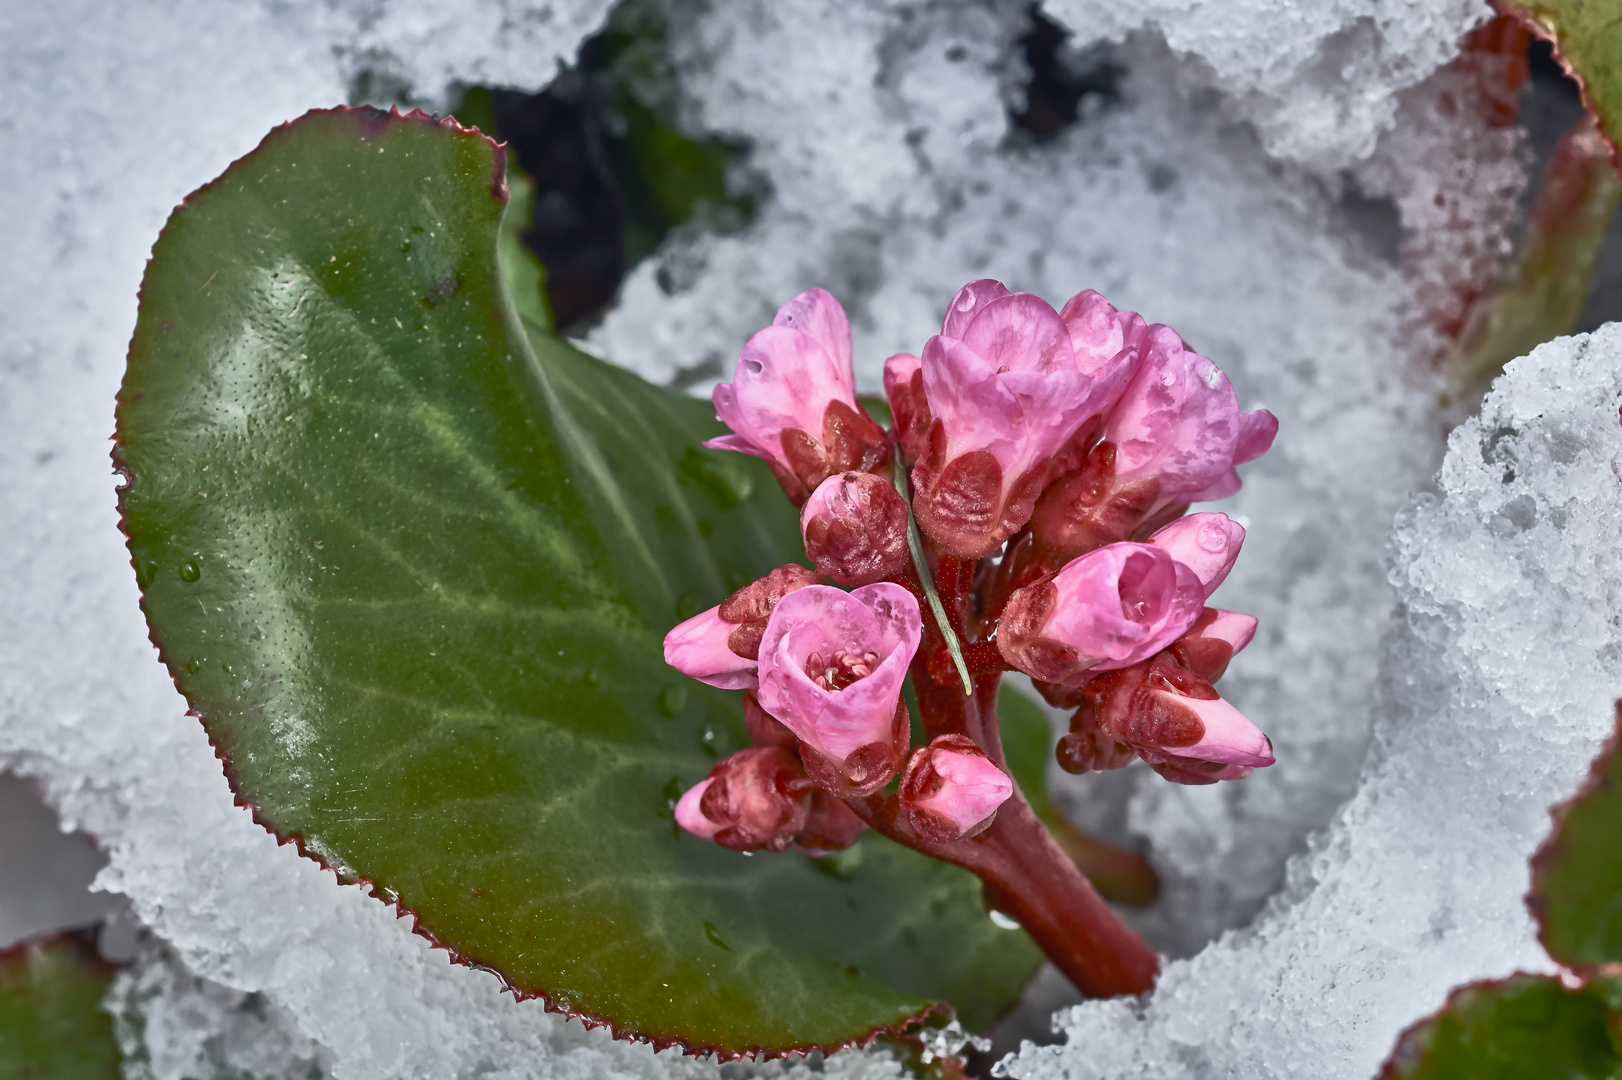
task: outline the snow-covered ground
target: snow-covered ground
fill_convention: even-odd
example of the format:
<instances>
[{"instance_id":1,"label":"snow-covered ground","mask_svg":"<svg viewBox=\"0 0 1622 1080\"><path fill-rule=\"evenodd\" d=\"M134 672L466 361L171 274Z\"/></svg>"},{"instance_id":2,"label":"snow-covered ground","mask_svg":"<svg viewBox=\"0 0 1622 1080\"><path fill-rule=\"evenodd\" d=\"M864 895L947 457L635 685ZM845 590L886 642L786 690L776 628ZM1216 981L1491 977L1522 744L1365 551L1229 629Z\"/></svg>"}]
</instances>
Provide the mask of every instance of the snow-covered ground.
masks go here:
<instances>
[{"instance_id":1,"label":"snow-covered ground","mask_svg":"<svg viewBox=\"0 0 1622 1080\"><path fill-rule=\"evenodd\" d=\"M1146 773L1108 784L1066 777L1061 796L1077 815L1146 839L1166 882L1165 899L1140 925L1175 961L1147 1003L1088 1003L1060 1015L1069 1044L1028 1049L1006 1067L1017 1076L1368 1077L1405 1024L1435 1007L1453 983L1544 964L1519 900L1548 805L1572 790L1607 727L1622 660L1615 610L1622 508L1622 328L1550 344L1512 367L1483 414L1454 433L1440 479L1426 496L1443 450L1415 277L1467 221L1476 250L1494 251L1521 181L1513 136L1437 110L1460 37L1487 9L1463 0L1245 0L1224 5L1052 0L1045 10L1128 71L1120 96L1041 146L1009 135L1007 116L1025 78L1016 40L1027 24L1024 2L666 1L686 123L746 140L773 193L749 228L725 237L681 231L628 278L621 301L586 344L657 381L722 363L784 298L813 283L830 287L853 312L860 378L872 389L888 352L918 349L958 284L987 275L1058 300L1088 286L1177 329L1230 373L1244 405L1278 413L1283 433L1228 509L1251 531L1223 604L1259 615L1263 629L1223 687L1274 739L1280 764L1238 784L1178 789ZM0 13L0 181L9 245L0 278L0 535L8 588L0 609L0 767L37 780L66 825L95 835L109 858L98 885L124 895L157 941L113 995L146 1075L307 1075L312 1064L337 1077L715 1075L715 1066L608 1040L501 995L492 976L451 965L382 906L276 843L234 805L216 760L149 647L115 512L107 440L144 257L171 207L286 118L343 100L363 70L433 101L453 79L539 88L606 15L606 2L275 0L231 5L155 0L138 4L12 5ZM1400 270L1351 213L1360 198L1389 197L1420 256ZM889 1059L852 1053L828 1063L840 1075L891 1075Z\"/></svg>"}]
</instances>

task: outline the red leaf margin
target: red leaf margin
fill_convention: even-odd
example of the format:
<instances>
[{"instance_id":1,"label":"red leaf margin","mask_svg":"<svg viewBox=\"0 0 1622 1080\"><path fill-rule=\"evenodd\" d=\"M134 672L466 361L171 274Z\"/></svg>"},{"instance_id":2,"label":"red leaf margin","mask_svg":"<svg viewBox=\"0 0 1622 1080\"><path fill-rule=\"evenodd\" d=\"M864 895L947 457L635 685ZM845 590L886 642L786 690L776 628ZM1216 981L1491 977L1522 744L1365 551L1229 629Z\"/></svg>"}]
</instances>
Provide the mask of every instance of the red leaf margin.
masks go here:
<instances>
[{"instance_id":1,"label":"red leaf margin","mask_svg":"<svg viewBox=\"0 0 1622 1080\"><path fill-rule=\"evenodd\" d=\"M949 1020L956 1012L949 1002L935 1002L893 1024L875 1026L863 1034L833 1045L815 1044L780 1047L725 1047L695 1042L676 1034L647 1035L592 1011L576 1009L543 988L520 985L495 966L467 958L423 924L418 914L394 898L379 895L375 882L361 875L346 874L308 846L298 831L281 831L261 815L259 808L244 796L229 752L217 740L208 718L179 686L179 666L159 644L148 617L149 637L178 692L188 703L187 715L196 718L202 725L232 791L234 804L250 812L254 822L271 834L279 845L293 844L300 855L332 873L338 884L358 885L374 899L396 910L396 917L409 917L412 931L427 940L431 949L443 950L453 963L494 975L517 1001L538 1000L545 1010L581 1022L587 1030L606 1027L614 1040L651 1045L656 1052L675 1047L693 1056L714 1055L718 1061L764 1060L868 1048L881 1038L906 1041L909 1033L934 1016ZM471 127L465 127L450 116L441 118L417 108L403 114L396 105L386 111L372 106L314 109L271 130L252 151L233 161L220 175L184 197L165 224L224 181L236 166L272 146L300 123L314 116L337 116L352 119L363 138L375 137L396 123L418 124L484 140L494 151L491 192L503 205L510 200L506 180L506 145ZM121 482L116 490L119 529L131 547L125 497L137 478L123 456L122 387L115 405L115 428L111 458ZM133 340L126 356L126 368L138 360ZM137 295L138 311L145 298L145 274ZM139 588L142 613L147 616L146 589ZM132 547L130 565L140 577Z\"/></svg>"}]
</instances>

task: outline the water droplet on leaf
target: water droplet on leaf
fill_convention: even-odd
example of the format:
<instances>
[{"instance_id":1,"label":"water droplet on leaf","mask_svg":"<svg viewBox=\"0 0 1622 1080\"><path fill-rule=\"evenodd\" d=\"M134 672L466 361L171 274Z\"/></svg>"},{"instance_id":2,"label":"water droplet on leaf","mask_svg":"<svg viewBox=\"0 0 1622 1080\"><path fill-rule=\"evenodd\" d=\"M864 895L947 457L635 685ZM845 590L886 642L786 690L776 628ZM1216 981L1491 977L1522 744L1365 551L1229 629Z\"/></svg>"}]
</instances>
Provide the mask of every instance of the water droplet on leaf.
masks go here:
<instances>
[{"instance_id":1,"label":"water droplet on leaf","mask_svg":"<svg viewBox=\"0 0 1622 1080\"><path fill-rule=\"evenodd\" d=\"M990 909L989 916L993 923L1000 928L1010 930L1021 929L1020 924L1010 916L996 909Z\"/></svg>"},{"instance_id":2,"label":"water droplet on leaf","mask_svg":"<svg viewBox=\"0 0 1622 1080\"><path fill-rule=\"evenodd\" d=\"M677 716L685 707L687 702L687 688L680 684L669 684L662 688L657 695L657 704L660 712L668 718Z\"/></svg>"},{"instance_id":3,"label":"water droplet on leaf","mask_svg":"<svg viewBox=\"0 0 1622 1080\"><path fill-rule=\"evenodd\" d=\"M179 567L179 577L186 582L196 582L200 577L200 566L197 560L189 559L182 562Z\"/></svg>"},{"instance_id":4,"label":"water droplet on leaf","mask_svg":"<svg viewBox=\"0 0 1622 1080\"><path fill-rule=\"evenodd\" d=\"M713 922L707 920L702 923L706 937L711 943L727 951L732 951L730 945L725 942L719 934Z\"/></svg>"},{"instance_id":5,"label":"water droplet on leaf","mask_svg":"<svg viewBox=\"0 0 1622 1080\"><path fill-rule=\"evenodd\" d=\"M186 662L185 667L188 673L195 675L200 671L202 665L199 657L194 656Z\"/></svg>"}]
</instances>

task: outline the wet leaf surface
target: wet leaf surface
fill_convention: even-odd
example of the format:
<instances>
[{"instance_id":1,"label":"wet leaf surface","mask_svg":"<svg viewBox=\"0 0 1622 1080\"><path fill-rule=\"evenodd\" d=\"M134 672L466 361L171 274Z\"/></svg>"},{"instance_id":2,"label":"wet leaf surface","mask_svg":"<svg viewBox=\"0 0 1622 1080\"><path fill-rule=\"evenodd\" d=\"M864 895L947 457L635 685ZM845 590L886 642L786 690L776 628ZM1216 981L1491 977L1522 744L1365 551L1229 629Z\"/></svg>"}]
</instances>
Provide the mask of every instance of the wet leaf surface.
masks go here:
<instances>
[{"instance_id":1,"label":"wet leaf surface","mask_svg":"<svg viewBox=\"0 0 1622 1080\"><path fill-rule=\"evenodd\" d=\"M1533 858L1533 885L1527 901L1540 927L1540 937L1553 959L1576 970L1590 970L1605 963L1622 963L1622 752L1622 703L1618 704L1618 728L1593 764L1586 783L1572 799L1553 809L1554 831Z\"/></svg>"},{"instance_id":2,"label":"wet leaf surface","mask_svg":"<svg viewBox=\"0 0 1622 1080\"><path fill-rule=\"evenodd\" d=\"M1622 1035L1615 1008L1622 1003L1622 982L1613 979L1599 980L1574 991L1550 976L1517 975L1505 980L1468 985L1453 992L1442 1011L1406 1030L1379 1076L1383 1080L1610 1080L1622 1074Z\"/></svg>"},{"instance_id":3,"label":"wet leaf surface","mask_svg":"<svg viewBox=\"0 0 1622 1080\"><path fill-rule=\"evenodd\" d=\"M129 478L121 503L153 640L226 762L234 787L269 829L417 916L425 934L557 1008L610 1022L618 1032L730 1053L846 1043L949 999L976 1028L1012 1004L1041 957L1023 933L993 926L972 876L870 836L837 857L740 855L677 833L672 797L745 739L738 697L685 679L662 664L660 641L670 626L800 552L795 515L758 462L696 447L719 430L710 405L675 395L575 351L519 317L504 283L496 247L504 200L500 152L477 133L371 110L328 110L283 127L176 211L155 246L120 400L116 459Z\"/></svg>"},{"instance_id":4,"label":"wet leaf surface","mask_svg":"<svg viewBox=\"0 0 1622 1080\"><path fill-rule=\"evenodd\" d=\"M113 1036L111 1018L98 1008L114 970L98 958L87 937L72 933L20 945L0 953L0 1080L115 1080L120 1075L118 1051Z\"/></svg>"}]
</instances>

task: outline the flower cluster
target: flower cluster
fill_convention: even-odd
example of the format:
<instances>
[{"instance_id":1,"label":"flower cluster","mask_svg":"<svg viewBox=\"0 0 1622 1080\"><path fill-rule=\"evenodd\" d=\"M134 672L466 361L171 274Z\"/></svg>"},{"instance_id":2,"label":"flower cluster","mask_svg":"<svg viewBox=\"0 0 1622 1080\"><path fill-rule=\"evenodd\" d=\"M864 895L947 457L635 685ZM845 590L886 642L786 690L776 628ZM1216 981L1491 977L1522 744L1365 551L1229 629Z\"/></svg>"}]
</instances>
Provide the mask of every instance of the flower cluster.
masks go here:
<instances>
[{"instance_id":1,"label":"flower cluster","mask_svg":"<svg viewBox=\"0 0 1622 1080\"><path fill-rule=\"evenodd\" d=\"M1241 484L1235 468L1269 449L1278 423L1265 409L1243 414L1225 374L1170 329L1116 309L1093 290L1077 294L1058 311L1038 297L984 279L963 287L920 355L898 354L883 365L892 428L882 428L856 398L849 321L832 295L814 288L788 302L739 354L734 380L713 392L717 414L734 432L705 444L762 457L798 507L810 569L790 563L670 631L664 645L668 663L716 687L742 689L752 746L725 759L678 801L675 818L686 831L738 850L838 850L871 826L920 849L952 844L985 834L1014 792L994 730L974 703L1003 670L1026 672L1051 703L1076 710L1057 757L1070 772L1111 769L1141 757L1166 779L1194 785L1239 778L1274 761L1268 739L1211 686L1255 633L1255 619L1205 605L1237 559L1245 529L1221 513L1186 514L1190 504L1230 496ZM928 744L914 747L902 687L912 672Z\"/></svg>"}]
</instances>

